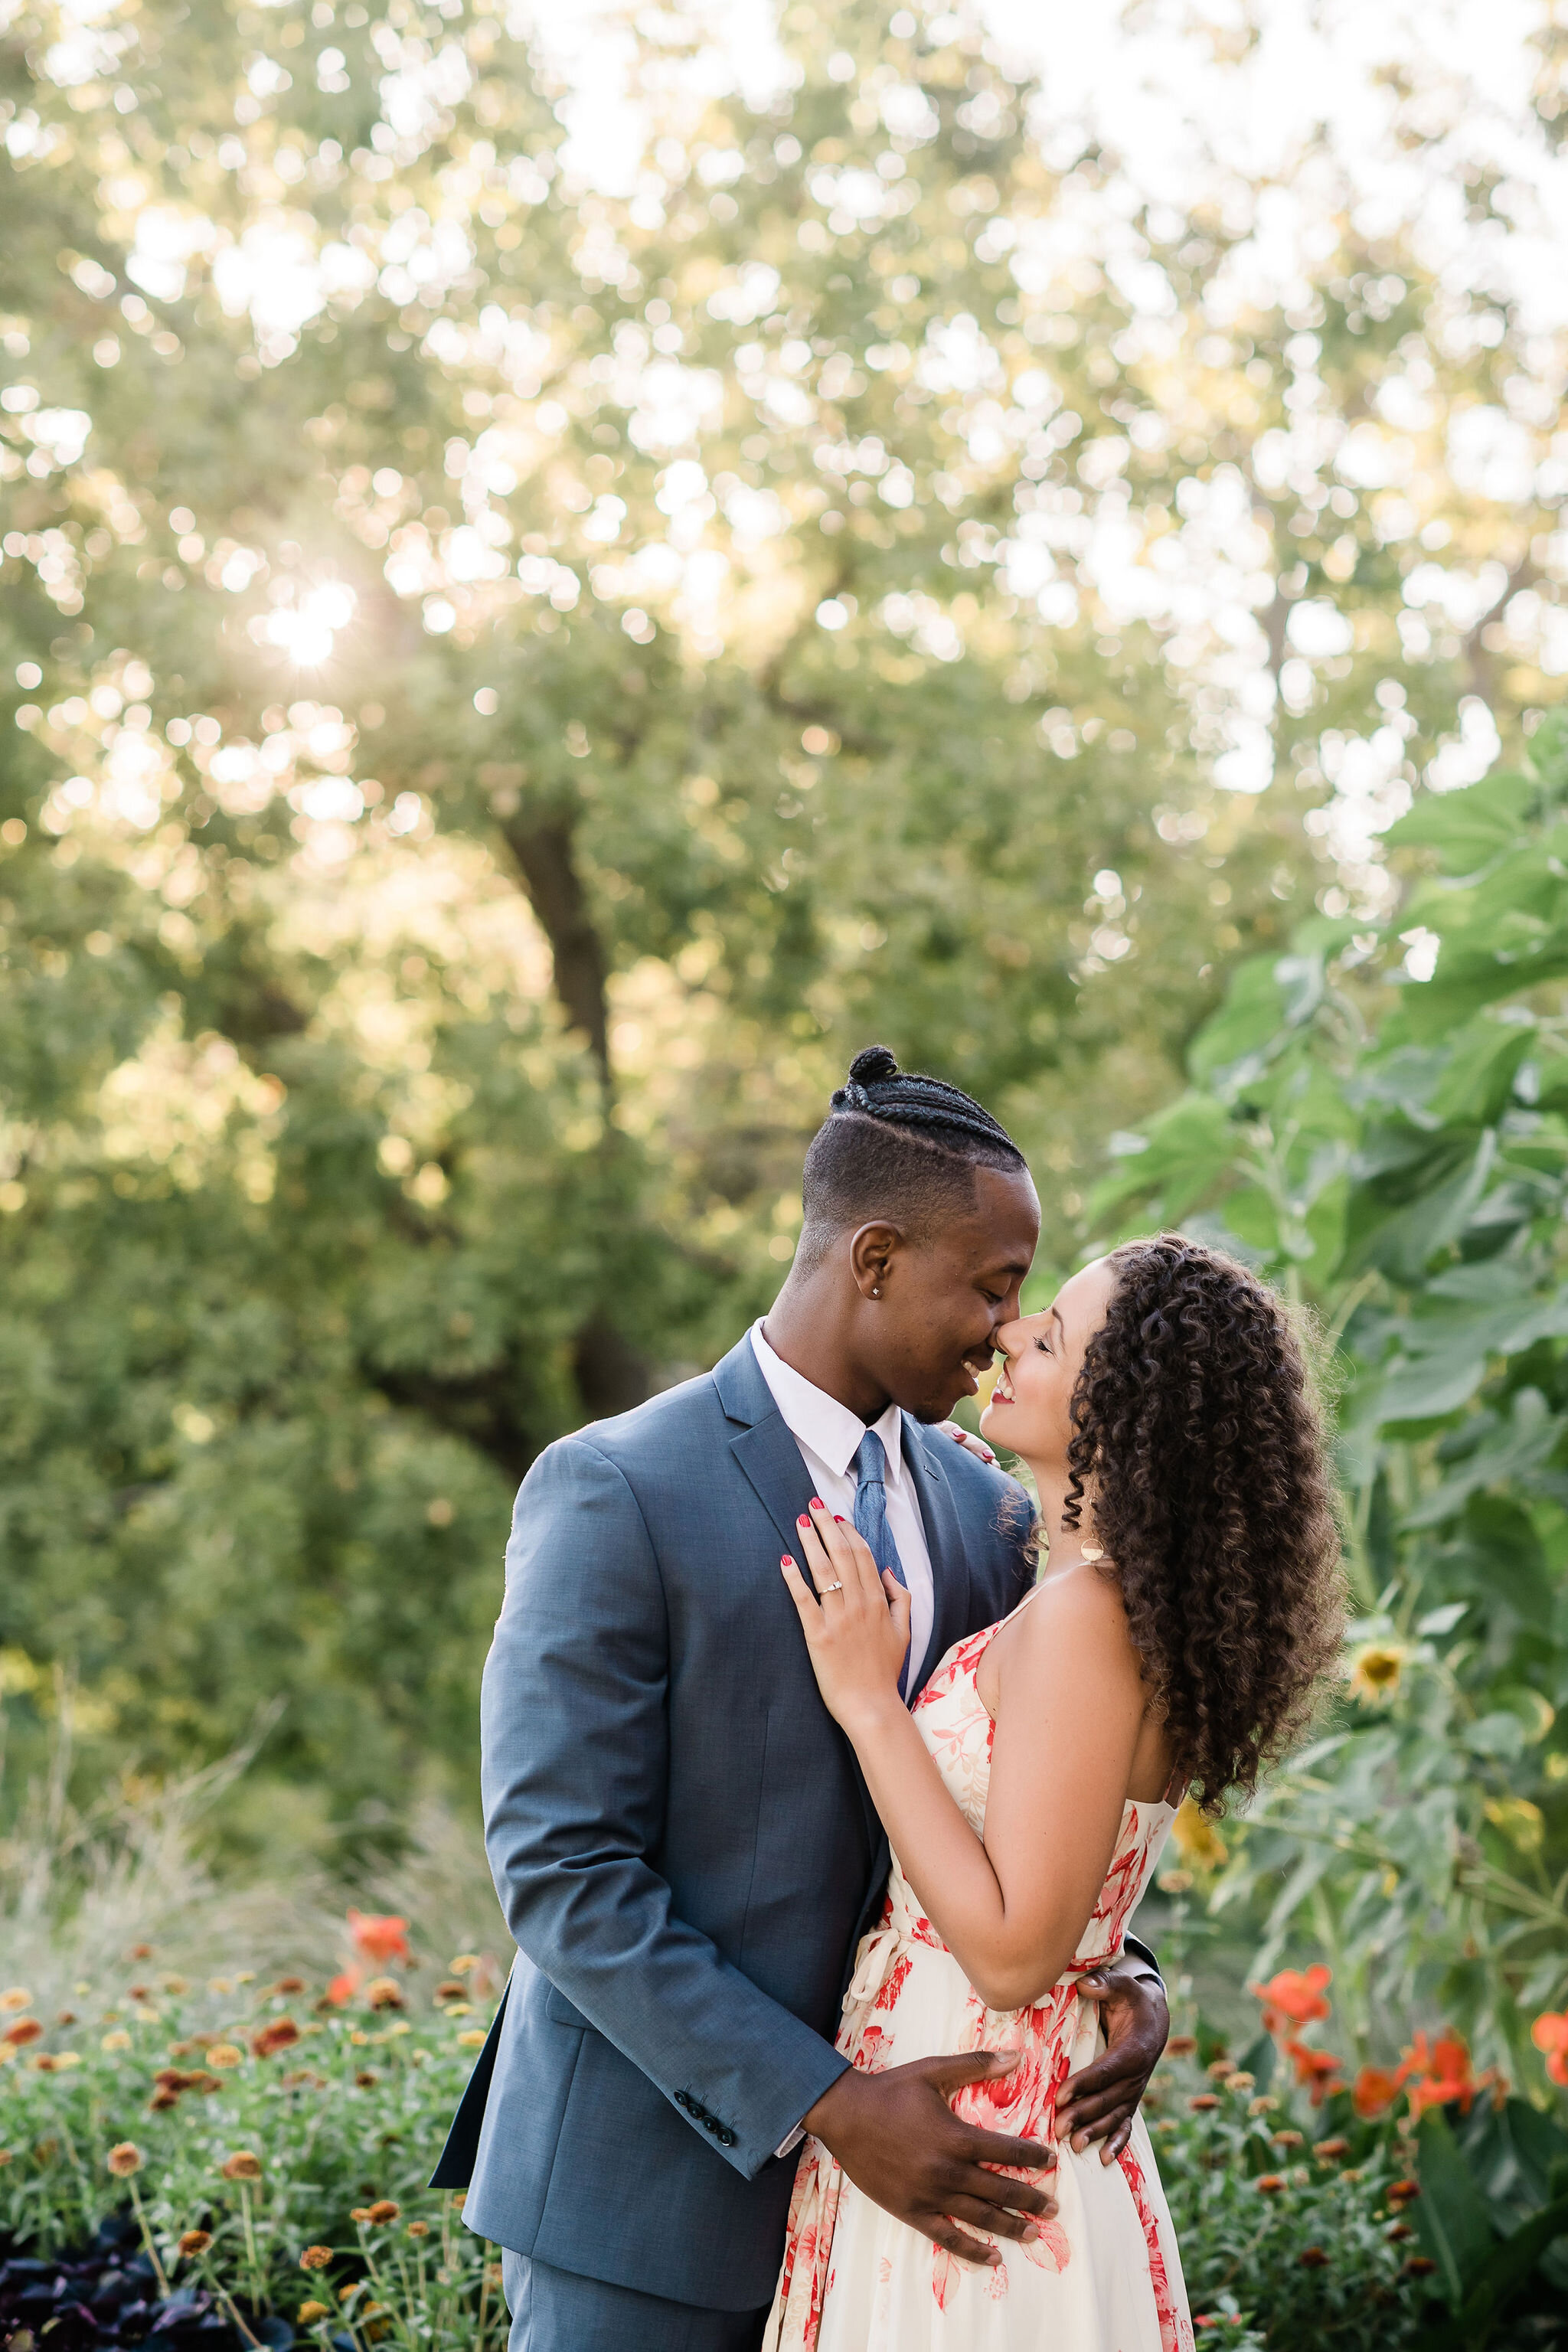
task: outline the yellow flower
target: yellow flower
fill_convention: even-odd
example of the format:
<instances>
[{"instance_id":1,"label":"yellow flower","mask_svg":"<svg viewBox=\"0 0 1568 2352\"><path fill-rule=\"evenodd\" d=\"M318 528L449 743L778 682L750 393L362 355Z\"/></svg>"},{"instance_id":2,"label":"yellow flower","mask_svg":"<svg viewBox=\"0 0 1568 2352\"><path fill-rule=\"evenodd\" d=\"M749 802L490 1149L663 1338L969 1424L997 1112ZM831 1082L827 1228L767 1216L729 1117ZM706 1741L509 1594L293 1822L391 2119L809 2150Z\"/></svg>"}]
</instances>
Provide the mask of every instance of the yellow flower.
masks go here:
<instances>
[{"instance_id":1,"label":"yellow flower","mask_svg":"<svg viewBox=\"0 0 1568 2352\"><path fill-rule=\"evenodd\" d=\"M487 2039L486 2032L478 2028L462 2031L457 2037L458 2046L464 2048L481 2048Z\"/></svg>"},{"instance_id":2,"label":"yellow flower","mask_svg":"<svg viewBox=\"0 0 1568 2352\"><path fill-rule=\"evenodd\" d=\"M103 2036L100 2046L106 2053L129 2050L132 2045L132 2036L121 2029L116 2029Z\"/></svg>"},{"instance_id":3,"label":"yellow flower","mask_svg":"<svg viewBox=\"0 0 1568 2352\"><path fill-rule=\"evenodd\" d=\"M1352 1656L1350 1687L1352 1696L1364 1705L1384 1704L1392 1700L1398 1691L1406 1652L1403 1645L1390 1642L1373 1642L1363 1644Z\"/></svg>"},{"instance_id":4,"label":"yellow flower","mask_svg":"<svg viewBox=\"0 0 1568 2352\"><path fill-rule=\"evenodd\" d=\"M119 2143L110 2150L107 2158L107 2167L112 2176L118 2179L130 2178L141 2168L143 2160L140 2150L132 2142Z\"/></svg>"},{"instance_id":5,"label":"yellow flower","mask_svg":"<svg viewBox=\"0 0 1568 2352\"><path fill-rule=\"evenodd\" d=\"M299 2324L310 2325L330 2315L330 2306L313 2299L307 2299L298 2307L297 2319Z\"/></svg>"},{"instance_id":6,"label":"yellow flower","mask_svg":"<svg viewBox=\"0 0 1568 2352\"><path fill-rule=\"evenodd\" d=\"M229 2069L243 2063L245 2053L238 2046L228 2042L219 2042L210 2047L206 2054L208 2065L215 2069Z\"/></svg>"},{"instance_id":7,"label":"yellow flower","mask_svg":"<svg viewBox=\"0 0 1568 2352\"><path fill-rule=\"evenodd\" d=\"M1197 1874L1208 1874L1217 1871L1227 1859L1228 1850L1212 1820L1205 1814L1191 1796L1184 1797L1172 1822L1171 1842L1185 1865Z\"/></svg>"},{"instance_id":8,"label":"yellow flower","mask_svg":"<svg viewBox=\"0 0 1568 2352\"><path fill-rule=\"evenodd\" d=\"M0 2011L7 2012L24 2011L30 2007L32 1999L30 1991L18 1987L13 1987L0 1994Z\"/></svg>"}]
</instances>

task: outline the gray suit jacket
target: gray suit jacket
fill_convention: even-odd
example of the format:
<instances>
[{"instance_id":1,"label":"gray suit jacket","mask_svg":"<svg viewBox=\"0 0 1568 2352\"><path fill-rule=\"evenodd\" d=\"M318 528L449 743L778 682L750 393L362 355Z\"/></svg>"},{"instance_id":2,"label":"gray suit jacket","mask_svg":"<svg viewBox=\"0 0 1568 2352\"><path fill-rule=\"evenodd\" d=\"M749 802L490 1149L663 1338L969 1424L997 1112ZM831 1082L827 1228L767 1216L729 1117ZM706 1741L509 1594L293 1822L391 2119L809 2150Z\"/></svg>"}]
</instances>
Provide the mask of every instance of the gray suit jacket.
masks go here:
<instances>
[{"instance_id":1,"label":"gray suit jacket","mask_svg":"<svg viewBox=\"0 0 1568 2352\"><path fill-rule=\"evenodd\" d=\"M490 1868L521 1957L435 2176L436 2186L469 2185L464 2219L489 2238L552 2266L705 2308L743 2310L767 2303L774 2288L795 2163L772 2153L845 2066L831 2044L854 1948L881 1901L889 1850L850 1747L822 1705L779 1561L813 1489L746 1339L709 1374L551 1446L531 1467L517 1499L502 1610L483 1678L482 1783ZM954 1642L1009 1611L1026 1589L1028 1511L1020 1488L952 1444L906 1419L903 1436L932 1562L935 1622L919 1684Z\"/></svg>"}]
</instances>

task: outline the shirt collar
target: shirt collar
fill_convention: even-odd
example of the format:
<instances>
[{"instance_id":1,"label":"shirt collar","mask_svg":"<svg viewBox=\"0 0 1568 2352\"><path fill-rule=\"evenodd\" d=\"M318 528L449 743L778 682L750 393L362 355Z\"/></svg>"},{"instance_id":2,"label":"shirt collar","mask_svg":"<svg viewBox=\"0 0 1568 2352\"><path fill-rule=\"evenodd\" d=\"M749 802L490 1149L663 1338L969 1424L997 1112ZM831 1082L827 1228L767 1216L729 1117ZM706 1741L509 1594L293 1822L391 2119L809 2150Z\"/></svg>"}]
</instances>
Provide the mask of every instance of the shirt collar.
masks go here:
<instances>
[{"instance_id":1,"label":"shirt collar","mask_svg":"<svg viewBox=\"0 0 1568 2352\"><path fill-rule=\"evenodd\" d=\"M903 1477L902 1414L896 1403L889 1403L877 1422L868 1424L785 1362L770 1345L763 1332L763 1318L757 1319L749 1335L761 1370L789 1431L838 1475L847 1475L869 1425L881 1439L887 1457L889 1486L900 1488Z\"/></svg>"}]
</instances>

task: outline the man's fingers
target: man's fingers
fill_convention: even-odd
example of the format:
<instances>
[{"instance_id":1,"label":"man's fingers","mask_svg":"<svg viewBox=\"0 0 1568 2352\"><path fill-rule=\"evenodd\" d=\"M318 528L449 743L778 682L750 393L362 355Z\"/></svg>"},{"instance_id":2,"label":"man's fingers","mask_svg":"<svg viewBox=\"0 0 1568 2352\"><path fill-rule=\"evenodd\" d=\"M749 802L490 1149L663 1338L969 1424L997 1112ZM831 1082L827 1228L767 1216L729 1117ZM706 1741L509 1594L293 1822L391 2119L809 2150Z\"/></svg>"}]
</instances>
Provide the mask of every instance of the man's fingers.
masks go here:
<instances>
[{"instance_id":1,"label":"man's fingers","mask_svg":"<svg viewBox=\"0 0 1568 2352\"><path fill-rule=\"evenodd\" d=\"M1048 2173L1056 2167L1056 2149L1038 2143L965 2126L962 2146L954 2151L956 2160L966 2167L1005 2167L1014 2170ZM1027 2184L1004 2179L988 2169L985 2174L987 2181L996 2181L1010 2203L1017 2201L1012 2192L1023 2193Z\"/></svg>"},{"instance_id":2,"label":"man's fingers","mask_svg":"<svg viewBox=\"0 0 1568 2352\"><path fill-rule=\"evenodd\" d=\"M1002 2261L1000 2252L956 2227L944 2218L931 2217L919 2225L933 2241L964 2262L980 2266L994 2267Z\"/></svg>"},{"instance_id":3,"label":"man's fingers","mask_svg":"<svg viewBox=\"0 0 1568 2352\"><path fill-rule=\"evenodd\" d=\"M1133 2112L1137 2103L1133 2086L1125 2084L1057 2109L1058 2135L1064 2137L1074 2136L1086 2129L1098 2138L1108 2126Z\"/></svg>"},{"instance_id":4,"label":"man's fingers","mask_svg":"<svg viewBox=\"0 0 1568 2352\"><path fill-rule=\"evenodd\" d=\"M1101 2151L1101 2165L1109 2165L1118 2158L1130 2140L1131 2129L1131 2118L1128 2117L1104 2142Z\"/></svg>"},{"instance_id":5,"label":"man's fingers","mask_svg":"<svg viewBox=\"0 0 1568 2352\"><path fill-rule=\"evenodd\" d=\"M988 2215L987 2227L992 2219L1004 2213L1016 2215L1021 2227L1010 2234L1019 2235L1030 2221L1047 2218L1057 2210L1057 2200L1050 2187L977 2167L968 2168L946 2184L943 2194L951 2210L958 2209L954 2200L967 2199Z\"/></svg>"},{"instance_id":6,"label":"man's fingers","mask_svg":"<svg viewBox=\"0 0 1568 2352\"><path fill-rule=\"evenodd\" d=\"M1020 2242L1037 2233L1037 2224L1033 2217L1016 2213L1006 2209L997 2209L975 2200L956 2196L948 2210L952 2217L983 2231Z\"/></svg>"},{"instance_id":7,"label":"man's fingers","mask_svg":"<svg viewBox=\"0 0 1568 2352\"><path fill-rule=\"evenodd\" d=\"M977 2082L1000 2078L1014 2071L1022 2053L1018 2051L982 2052L946 2054L935 2059L914 2063L942 2098L949 2099L956 2090Z\"/></svg>"}]
</instances>

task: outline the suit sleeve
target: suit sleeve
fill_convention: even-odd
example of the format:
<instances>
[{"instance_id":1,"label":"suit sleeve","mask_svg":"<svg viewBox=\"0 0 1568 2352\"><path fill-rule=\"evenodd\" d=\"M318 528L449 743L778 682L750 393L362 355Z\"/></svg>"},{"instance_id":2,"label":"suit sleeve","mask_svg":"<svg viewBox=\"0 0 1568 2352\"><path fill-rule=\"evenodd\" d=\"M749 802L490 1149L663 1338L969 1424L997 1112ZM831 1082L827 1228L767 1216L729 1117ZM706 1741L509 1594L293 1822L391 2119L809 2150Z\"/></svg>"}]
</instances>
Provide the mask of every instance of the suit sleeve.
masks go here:
<instances>
[{"instance_id":1,"label":"suit sleeve","mask_svg":"<svg viewBox=\"0 0 1568 2352\"><path fill-rule=\"evenodd\" d=\"M668 1620L657 1559L635 1496L620 1471L587 1440L569 1439L552 1446L531 1468L519 1494L507 1555L506 1595L482 1680L482 1780L488 1856L509 1927L523 1954L748 2178L753 2178L847 2063L829 2043L769 1998L672 1909L671 1889L650 1862L662 1843L668 1781Z\"/></svg>"}]
</instances>

